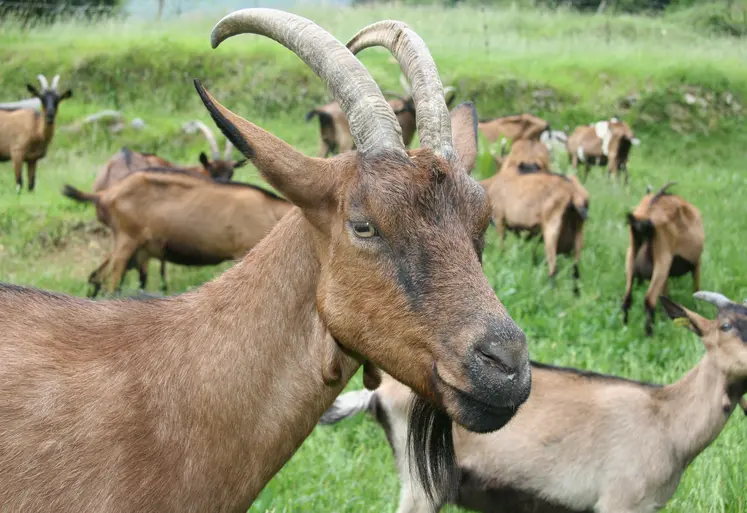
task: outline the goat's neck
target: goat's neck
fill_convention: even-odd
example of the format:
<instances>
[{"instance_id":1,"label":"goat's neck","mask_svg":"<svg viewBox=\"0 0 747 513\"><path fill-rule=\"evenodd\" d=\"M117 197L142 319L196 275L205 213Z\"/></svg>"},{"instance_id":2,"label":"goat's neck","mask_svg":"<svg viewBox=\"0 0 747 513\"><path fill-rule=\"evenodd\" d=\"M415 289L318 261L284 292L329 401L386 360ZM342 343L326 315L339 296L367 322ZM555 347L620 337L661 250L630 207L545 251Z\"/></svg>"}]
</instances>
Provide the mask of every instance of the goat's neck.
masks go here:
<instances>
[{"instance_id":1,"label":"goat's neck","mask_svg":"<svg viewBox=\"0 0 747 513\"><path fill-rule=\"evenodd\" d=\"M725 425L729 415L724 409L729 403L729 413L735 408L736 401L725 402L727 391L727 379L723 372L717 367L707 353L700 362L679 381L662 389L658 394L662 398L661 409L676 455L686 466L717 437Z\"/></svg>"},{"instance_id":2,"label":"goat's neck","mask_svg":"<svg viewBox=\"0 0 747 513\"><path fill-rule=\"evenodd\" d=\"M359 362L341 351L328 332L317 311L316 295L320 266L313 230L297 208L276 225L274 230L237 265L193 294L185 294L185 301L198 301L198 309L190 315L201 320L196 333L194 321L182 320L192 326L179 343L191 345L186 351L186 361L198 367L182 378L191 396L188 414L211 438L191 441L200 447L209 472L220 476L226 493L245 509L269 480L298 448L359 366ZM322 373L331 369L340 377L333 384L326 383Z\"/></svg>"},{"instance_id":3,"label":"goat's neck","mask_svg":"<svg viewBox=\"0 0 747 513\"><path fill-rule=\"evenodd\" d=\"M43 112L37 117L36 130L36 139L45 143L49 143L53 137L55 126L55 122L47 123L45 114Z\"/></svg>"}]
</instances>

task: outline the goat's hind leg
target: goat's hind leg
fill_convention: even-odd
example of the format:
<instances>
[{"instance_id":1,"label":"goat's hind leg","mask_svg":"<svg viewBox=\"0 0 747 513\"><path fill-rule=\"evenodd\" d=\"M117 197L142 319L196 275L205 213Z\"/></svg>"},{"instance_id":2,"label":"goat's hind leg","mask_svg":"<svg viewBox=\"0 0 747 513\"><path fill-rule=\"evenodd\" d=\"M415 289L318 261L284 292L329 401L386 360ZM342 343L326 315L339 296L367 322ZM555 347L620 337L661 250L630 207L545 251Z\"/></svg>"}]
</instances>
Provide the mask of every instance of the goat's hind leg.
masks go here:
<instances>
[{"instance_id":1,"label":"goat's hind leg","mask_svg":"<svg viewBox=\"0 0 747 513\"><path fill-rule=\"evenodd\" d=\"M23 160L23 155L18 153L11 154L11 158L14 170L15 179L16 185L16 191L19 195L23 186L23 179L22 174L24 161Z\"/></svg>"},{"instance_id":2,"label":"goat's hind leg","mask_svg":"<svg viewBox=\"0 0 747 513\"><path fill-rule=\"evenodd\" d=\"M111 293L116 293L120 292L124 276L128 263L138 249L138 244L136 240L126 236L120 236L115 242L115 247L110 260L110 275L109 280Z\"/></svg>"},{"instance_id":3,"label":"goat's hind leg","mask_svg":"<svg viewBox=\"0 0 747 513\"><path fill-rule=\"evenodd\" d=\"M105 269L109 264L110 258L111 257L107 256L101 265L94 270L89 276L88 281L89 287L87 295L90 298L95 298L99 293L102 287L102 275Z\"/></svg>"},{"instance_id":4,"label":"goat's hind leg","mask_svg":"<svg viewBox=\"0 0 747 513\"><path fill-rule=\"evenodd\" d=\"M29 192L33 192L35 188L36 173L37 165L37 160L27 162L28 188Z\"/></svg>"}]
</instances>

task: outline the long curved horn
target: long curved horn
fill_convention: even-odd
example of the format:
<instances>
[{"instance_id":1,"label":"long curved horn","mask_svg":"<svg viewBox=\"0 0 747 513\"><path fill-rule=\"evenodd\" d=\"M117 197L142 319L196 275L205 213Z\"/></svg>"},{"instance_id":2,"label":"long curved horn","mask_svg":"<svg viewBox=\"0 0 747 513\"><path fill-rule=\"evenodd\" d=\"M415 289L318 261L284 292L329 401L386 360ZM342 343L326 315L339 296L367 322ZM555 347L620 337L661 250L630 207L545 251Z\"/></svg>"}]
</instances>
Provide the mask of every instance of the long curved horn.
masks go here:
<instances>
[{"instance_id":1,"label":"long curved horn","mask_svg":"<svg viewBox=\"0 0 747 513\"><path fill-rule=\"evenodd\" d=\"M230 140L227 139L224 151L224 160L229 160L231 156L232 148L233 150L233 145Z\"/></svg>"},{"instance_id":2,"label":"long curved horn","mask_svg":"<svg viewBox=\"0 0 747 513\"><path fill-rule=\"evenodd\" d=\"M38 74L37 77L42 87L42 92L43 92L49 89L49 85L47 80L45 76L42 74Z\"/></svg>"},{"instance_id":3,"label":"long curved horn","mask_svg":"<svg viewBox=\"0 0 747 513\"><path fill-rule=\"evenodd\" d=\"M451 117L445 102L442 84L434 61L424 41L404 23L392 20L385 20L368 26L357 33L346 45L354 55L366 48L373 46L382 46L390 50L399 63L411 86L415 105L417 127L422 147L431 148L435 153L443 155L450 154L452 149L451 128Z\"/></svg>"},{"instance_id":4,"label":"long curved horn","mask_svg":"<svg viewBox=\"0 0 747 513\"><path fill-rule=\"evenodd\" d=\"M54 76L52 81L51 88L53 91L57 92L58 84L60 77L60 75L58 74Z\"/></svg>"},{"instance_id":5,"label":"long curved horn","mask_svg":"<svg viewBox=\"0 0 747 513\"><path fill-rule=\"evenodd\" d=\"M728 306L734 303L725 296L719 293L704 291L700 291L695 293L694 293L693 297L710 303L716 306L720 309Z\"/></svg>"},{"instance_id":6,"label":"long curved horn","mask_svg":"<svg viewBox=\"0 0 747 513\"><path fill-rule=\"evenodd\" d=\"M411 87L404 74L400 74L399 77L399 81L401 86L407 95L411 96L412 95L412 91Z\"/></svg>"},{"instance_id":7,"label":"long curved horn","mask_svg":"<svg viewBox=\"0 0 747 513\"><path fill-rule=\"evenodd\" d=\"M216 24L211 35L211 44L214 49L224 40L237 34L252 33L263 35L278 42L296 54L323 80L339 103L348 120L351 134L360 154L365 155L387 150L406 155L400 127L392 110L373 79L364 66L336 39L326 31L309 20L293 14L272 9L253 8L240 10L227 15Z\"/></svg>"},{"instance_id":8,"label":"long curved horn","mask_svg":"<svg viewBox=\"0 0 747 513\"><path fill-rule=\"evenodd\" d=\"M212 157L214 159L220 159L220 151L215 137L211 129L199 120L193 120L195 121L188 122L183 125L183 130L188 133L194 133L197 129L205 136L211 149Z\"/></svg>"}]
</instances>

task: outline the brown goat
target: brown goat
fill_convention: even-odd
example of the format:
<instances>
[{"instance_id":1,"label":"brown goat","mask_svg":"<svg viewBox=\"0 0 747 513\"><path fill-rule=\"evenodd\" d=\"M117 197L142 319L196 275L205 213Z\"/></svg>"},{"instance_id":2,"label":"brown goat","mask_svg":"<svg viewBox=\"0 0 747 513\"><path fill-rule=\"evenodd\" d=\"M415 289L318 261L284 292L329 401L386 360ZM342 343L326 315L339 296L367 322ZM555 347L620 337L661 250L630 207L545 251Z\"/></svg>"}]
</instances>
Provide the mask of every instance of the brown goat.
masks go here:
<instances>
[{"instance_id":1,"label":"brown goat","mask_svg":"<svg viewBox=\"0 0 747 513\"><path fill-rule=\"evenodd\" d=\"M583 178L585 182L592 164L607 166L608 175L613 175L616 179L620 170L625 172L625 185L629 180L629 175L627 163L631 146L641 143L634 135L632 130L628 124L616 118L611 118L610 120L577 127L568 139L567 146L570 163L577 170L579 163L584 163L584 173Z\"/></svg>"},{"instance_id":2,"label":"brown goat","mask_svg":"<svg viewBox=\"0 0 747 513\"><path fill-rule=\"evenodd\" d=\"M678 277L692 272L694 291L698 291L700 287L701 257L704 245L704 229L700 212L697 208L680 197L666 192L676 182L669 182L655 194L647 193L632 213L626 214L629 228L629 245L626 256L626 286L623 301L623 323L628 324L628 313L632 303L633 279L637 283L650 280L644 303L646 317L645 324L646 335L653 334L654 313L660 293L666 294L668 277Z\"/></svg>"},{"instance_id":3,"label":"brown goat","mask_svg":"<svg viewBox=\"0 0 747 513\"><path fill-rule=\"evenodd\" d=\"M401 482L401 492L398 513L436 513L446 501L484 513L651 513L661 509L675 492L680 479L689 464L717 437L739 402L747 414L747 402L740 400L747 390L747 308L714 293L698 293L695 297L719 303L718 318L710 321L663 298L668 315L685 324L699 335L707 351L699 363L676 383L664 387L591 372L532 363L533 382L531 395L512 421L496 433L478 435L454 426L454 441L461 479L458 495L429 504L420 483L410 473L411 459L406 446L408 422L407 410L414 394L405 386L385 375L376 391L363 390L341 394L319 422L329 425L362 411L369 411L384 429L395 458Z\"/></svg>"},{"instance_id":4,"label":"brown goat","mask_svg":"<svg viewBox=\"0 0 747 513\"><path fill-rule=\"evenodd\" d=\"M147 269L147 260L152 258L188 266L214 265L226 260L239 259L260 242L292 207L290 203L271 192L252 185L238 183L216 184L210 182L204 177L173 173L136 172L117 184L99 193L87 194L67 185L64 194L77 201L91 201L95 203L99 220L112 229L114 242L112 254L90 275L91 297L98 294L105 276L110 276L110 292L118 291L129 263L133 260Z\"/></svg>"},{"instance_id":5,"label":"brown goat","mask_svg":"<svg viewBox=\"0 0 747 513\"><path fill-rule=\"evenodd\" d=\"M481 182L490 197L493 210L493 220L499 235L501 252L504 248L506 228L518 234L526 232L529 239L539 235L544 244L549 276L553 285L556 272L556 258L558 254L573 254L574 260L573 274L574 280L574 293L578 294L579 267L581 251L583 246L583 226L588 214L589 194L574 175L566 176L546 171L549 164L549 152L543 144L538 142L523 142L514 144L499 173Z\"/></svg>"},{"instance_id":6,"label":"brown goat","mask_svg":"<svg viewBox=\"0 0 747 513\"><path fill-rule=\"evenodd\" d=\"M245 512L262 488L290 458L359 367L364 365L369 386L376 385L376 366L414 389L423 399L412 413L412 449L430 492L454 486L451 420L473 431L488 432L506 425L529 394L531 382L525 337L491 289L480 264L491 209L484 189L467 174L477 155L474 105L461 105L450 118L435 64L422 39L404 24L390 21L365 28L354 40L383 45L392 50L413 85L422 148L406 151L393 112L363 65L331 35L305 18L271 9L244 9L225 16L212 31L213 47L239 33L259 33L277 40L306 62L344 106L358 150L328 160L309 157L222 106L196 81L196 89L217 125L273 186L296 205L245 258L218 278L182 295L147 301L93 301L13 286L0 286L0 485L3 508L9 511L184 512Z\"/></svg>"},{"instance_id":7,"label":"brown goat","mask_svg":"<svg viewBox=\"0 0 747 513\"><path fill-rule=\"evenodd\" d=\"M46 155L55 132L55 120L59 103L73 95L70 89L61 94L58 91L59 74L55 76L50 87L44 75L37 75L42 87L41 92L32 85L27 83L27 88L41 103L41 113L33 109L0 109L0 162L11 161L14 169L17 192L20 193L23 185L22 171L24 162L26 163L28 179L28 190L33 191L35 187L37 162Z\"/></svg>"},{"instance_id":8,"label":"brown goat","mask_svg":"<svg viewBox=\"0 0 747 513\"><path fill-rule=\"evenodd\" d=\"M320 124L320 147L318 155L325 158L331 154L342 153L354 149L355 145L350 133L348 122L339 104L335 101L311 110L304 116L307 122L317 116ZM406 93L405 97L391 92L384 93L395 97L387 101L394 111L402 131L402 138L406 147L410 146L416 130L416 112L411 90L405 78L401 76L400 82ZM448 107L454 99L453 88L445 88L444 93Z\"/></svg>"},{"instance_id":9,"label":"brown goat","mask_svg":"<svg viewBox=\"0 0 747 513\"><path fill-rule=\"evenodd\" d=\"M531 114L520 114L479 121L478 128L490 145L502 139L509 141L526 140L534 140L539 141L543 133L550 131L550 126L547 121Z\"/></svg>"}]
</instances>

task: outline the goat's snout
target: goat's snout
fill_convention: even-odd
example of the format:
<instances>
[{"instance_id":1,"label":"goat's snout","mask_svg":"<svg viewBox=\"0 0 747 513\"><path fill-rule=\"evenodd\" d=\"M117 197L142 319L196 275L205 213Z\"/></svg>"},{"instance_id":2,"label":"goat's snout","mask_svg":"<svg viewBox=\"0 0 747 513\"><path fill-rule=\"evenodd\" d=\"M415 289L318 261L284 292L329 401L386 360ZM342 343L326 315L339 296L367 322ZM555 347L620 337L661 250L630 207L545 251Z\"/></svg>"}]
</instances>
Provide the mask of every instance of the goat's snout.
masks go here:
<instances>
[{"instance_id":1,"label":"goat's snout","mask_svg":"<svg viewBox=\"0 0 747 513\"><path fill-rule=\"evenodd\" d=\"M500 324L490 328L477 340L473 346L471 361L468 365L474 392L488 403L494 403L497 398L502 396L512 403L521 403L526 397L523 390L528 384L529 365L526 338L522 330L512 321L505 321Z\"/></svg>"}]
</instances>

